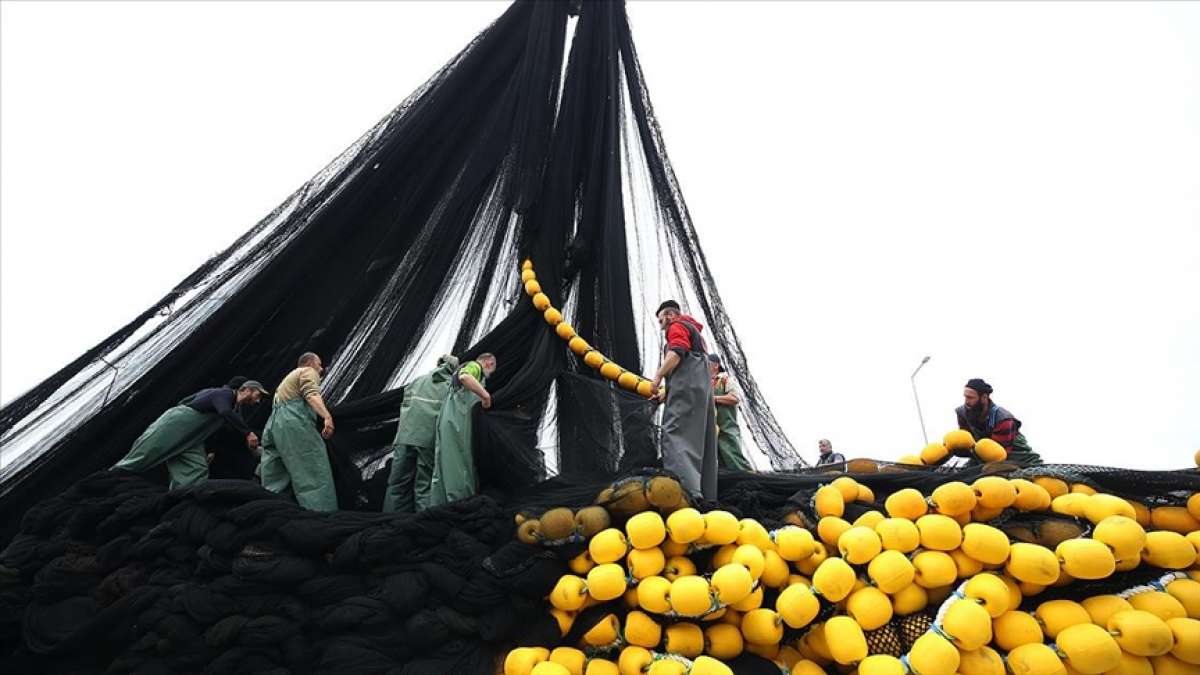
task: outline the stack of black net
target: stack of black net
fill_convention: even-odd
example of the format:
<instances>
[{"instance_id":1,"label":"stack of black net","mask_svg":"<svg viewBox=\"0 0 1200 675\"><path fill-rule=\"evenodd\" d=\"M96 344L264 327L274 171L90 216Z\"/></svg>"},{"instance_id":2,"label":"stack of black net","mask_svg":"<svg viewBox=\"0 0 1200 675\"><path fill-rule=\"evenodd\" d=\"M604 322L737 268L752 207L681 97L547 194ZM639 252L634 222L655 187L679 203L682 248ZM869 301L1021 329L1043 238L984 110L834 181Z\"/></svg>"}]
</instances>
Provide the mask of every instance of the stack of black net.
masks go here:
<instances>
[{"instance_id":1,"label":"stack of black net","mask_svg":"<svg viewBox=\"0 0 1200 675\"><path fill-rule=\"evenodd\" d=\"M22 530L0 559L0 662L4 672L213 672L217 673L312 672L491 673L498 646L519 639L557 640L557 628L545 611L543 597L565 568L555 555L514 541L511 517L493 500L482 496L416 518L345 512L317 515L246 482L212 481L201 487L170 493L138 476L102 472L82 481L60 497L42 503L26 515Z\"/></svg>"},{"instance_id":2,"label":"stack of black net","mask_svg":"<svg viewBox=\"0 0 1200 675\"><path fill-rule=\"evenodd\" d=\"M246 481L213 480L202 486L168 493L161 482L119 472L101 472L25 513L18 535L0 555L0 672L255 672L490 673L508 649L519 644L573 644L590 623L619 608L620 600L580 613L570 634L561 638L544 599L583 544L546 547L517 542L514 514L561 506L577 508L591 503L607 483L558 477L499 499L486 495L414 516L347 511L311 513ZM701 509L720 507L772 527L807 515L815 488L831 480L830 473L811 471L773 475L721 473L720 502L699 505ZM1200 471L1128 472L1090 467L1048 465L1037 470L1045 476L1070 472L1082 481L1142 498L1166 499L1200 490ZM947 481L973 479L983 472L950 472L877 463L878 471L850 474L875 492L878 508L890 493L911 486L927 493ZM931 612L898 617L867 636L873 652L901 654L928 628ZM1160 577L1162 569L1140 568L1102 580L1048 589L1035 600L1116 592ZM1056 514L1008 514L992 522L999 527L1028 529L1039 543L1039 522L1064 520ZM772 664L748 653L731 663L738 674L771 673ZM1024 470L996 465L987 469L1011 476ZM1053 537L1062 528L1044 528Z\"/></svg>"}]
</instances>

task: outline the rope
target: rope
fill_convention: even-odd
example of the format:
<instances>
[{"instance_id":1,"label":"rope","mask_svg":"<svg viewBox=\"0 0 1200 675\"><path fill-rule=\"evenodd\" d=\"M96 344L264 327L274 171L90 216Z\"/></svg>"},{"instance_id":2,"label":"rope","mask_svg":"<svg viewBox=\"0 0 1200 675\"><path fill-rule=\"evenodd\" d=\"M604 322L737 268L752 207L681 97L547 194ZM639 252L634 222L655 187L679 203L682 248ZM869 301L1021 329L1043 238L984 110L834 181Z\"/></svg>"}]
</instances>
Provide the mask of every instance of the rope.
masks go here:
<instances>
[{"instance_id":1,"label":"rope","mask_svg":"<svg viewBox=\"0 0 1200 675\"><path fill-rule=\"evenodd\" d=\"M1171 582L1180 579L1187 578L1187 574L1183 572L1169 572L1158 578L1141 585L1135 586L1116 594L1123 599L1127 599L1135 595L1147 592L1159 591L1160 592L1165 591L1167 585Z\"/></svg>"},{"instance_id":2,"label":"rope","mask_svg":"<svg viewBox=\"0 0 1200 675\"><path fill-rule=\"evenodd\" d=\"M113 375L106 390L102 406L107 404L110 399L112 389L119 374L119 368L108 361L102 355L98 359L105 364L109 368L113 370Z\"/></svg>"}]
</instances>

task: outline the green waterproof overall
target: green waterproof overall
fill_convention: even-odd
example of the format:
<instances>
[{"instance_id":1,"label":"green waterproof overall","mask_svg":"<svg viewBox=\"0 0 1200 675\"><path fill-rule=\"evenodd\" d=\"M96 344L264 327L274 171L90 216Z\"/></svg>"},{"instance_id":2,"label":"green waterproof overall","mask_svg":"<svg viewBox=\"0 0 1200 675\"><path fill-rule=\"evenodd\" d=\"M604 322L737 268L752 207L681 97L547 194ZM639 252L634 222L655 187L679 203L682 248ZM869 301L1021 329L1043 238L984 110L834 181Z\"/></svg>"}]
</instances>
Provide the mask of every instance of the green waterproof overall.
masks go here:
<instances>
[{"instance_id":1,"label":"green waterproof overall","mask_svg":"<svg viewBox=\"0 0 1200 675\"><path fill-rule=\"evenodd\" d=\"M479 400L477 396L458 382L457 376L470 373L484 386L485 381L480 364L471 361L458 370L438 418L435 445L435 460L429 495L429 507L438 506L473 496L477 490L477 480L472 449L472 409Z\"/></svg>"},{"instance_id":2,"label":"green waterproof overall","mask_svg":"<svg viewBox=\"0 0 1200 675\"><path fill-rule=\"evenodd\" d=\"M717 499L717 427L707 355L702 351L692 351L682 356L679 365L667 376L667 391L662 420L661 451L664 468L678 475L685 489L708 500Z\"/></svg>"},{"instance_id":3,"label":"green waterproof overall","mask_svg":"<svg viewBox=\"0 0 1200 675\"><path fill-rule=\"evenodd\" d=\"M716 405L716 419L718 430L717 440L718 460L719 466L727 469L750 472L754 470L742 452L742 446L736 405ZM724 375L715 379L713 396L721 396L726 394L728 379Z\"/></svg>"},{"instance_id":4,"label":"green waterproof overall","mask_svg":"<svg viewBox=\"0 0 1200 675\"><path fill-rule=\"evenodd\" d=\"M204 442L206 438L221 428L224 421L219 415L199 412L183 404L168 409L140 435L127 455L112 468L137 472L147 470L166 462L171 489L197 484L207 479L208 471Z\"/></svg>"},{"instance_id":5,"label":"green waterproof overall","mask_svg":"<svg viewBox=\"0 0 1200 675\"><path fill-rule=\"evenodd\" d=\"M275 403L264 430L261 446L260 472L263 487L273 492L283 494L291 493L302 507L315 511L333 511L338 509L337 496L324 440L316 428L317 415L303 398Z\"/></svg>"},{"instance_id":6,"label":"green waterproof overall","mask_svg":"<svg viewBox=\"0 0 1200 675\"><path fill-rule=\"evenodd\" d=\"M434 471L435 449L438 418L444 402L450 391L451 382L457 369L457 359L448 356L442 358L437 369L413 381L406 387L400 409L397 432L393 442L393 457L382 511L410 513L428 508L430 488Z\"/></svg>"}]
</instances>

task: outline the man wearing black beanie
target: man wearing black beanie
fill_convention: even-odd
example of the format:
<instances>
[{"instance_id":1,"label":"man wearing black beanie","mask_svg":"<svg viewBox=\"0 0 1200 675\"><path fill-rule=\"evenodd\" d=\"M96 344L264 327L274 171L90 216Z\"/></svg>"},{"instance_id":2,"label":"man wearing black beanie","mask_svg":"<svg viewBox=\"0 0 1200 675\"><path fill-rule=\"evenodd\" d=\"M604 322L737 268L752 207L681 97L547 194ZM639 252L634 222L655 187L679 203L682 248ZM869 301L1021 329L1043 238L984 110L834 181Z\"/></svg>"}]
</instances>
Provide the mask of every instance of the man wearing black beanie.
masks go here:
<instances>
[{"instance_id":1,"label":"man wearing black beanie","mask_svg":"<svg viewBox=\"0 0 1200 675\"><path fill-rule=\"evenodd\" d=\"M977 441L984 438L990 438L1001 445L1010 453L1017 452L1030 453L1031 449L1020 431L1021 421L1004 408L992 403L991 396L993 390L992 386L980 378L972 378L966 384L964 390L964 405L957 408L956 413L959 428L970 432Z\"/></svg>"}]
</instances>

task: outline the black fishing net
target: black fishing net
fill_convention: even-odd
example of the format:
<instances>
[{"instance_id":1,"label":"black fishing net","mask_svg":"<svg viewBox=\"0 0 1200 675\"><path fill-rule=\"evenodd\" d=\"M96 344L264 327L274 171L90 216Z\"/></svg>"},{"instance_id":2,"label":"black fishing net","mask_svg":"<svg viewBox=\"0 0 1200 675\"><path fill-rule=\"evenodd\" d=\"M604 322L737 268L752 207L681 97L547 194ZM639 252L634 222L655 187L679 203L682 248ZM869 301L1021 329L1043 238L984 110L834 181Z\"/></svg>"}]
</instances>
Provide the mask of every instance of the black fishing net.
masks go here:
<instances>
[{"instance_id":1,"label":"black fishing net","mask_svg":"<svg viewBox=\"0 0 1200 675\"><path fill-rule=\"evenodd\" d=\"M1163 578L1167 571L1157 568L1146 566L1123 572L1117 572L1106 578L1092 581L1074 580L1065 586L1049 587L1036 595L1025 598L1021 608L1031 612L1041 603L1053 600L1066 599L1077 601L1081 599L1101 595L1115 595L1136 587L1146 586Z\"/></svg>"},{"instance_id":2,"label":"black fishing net","mask_svg":"<svg viewBox=\"0 0 1200 675\"><path fill-rule=\"evenodd\" d=\"M585 544L579 541L558 546L528 545L514 539L516 512L539 515L548 507L592 505L611 484L560 475L531 487L477 497L417 515L354 512L311 513L249 481L212 480L198 487L167 492L164 481L122 472L99 472L30 509L21 520L20 531L0 556L0 668L5 672L278 672L490 673L507 650L519 644L572 645L585 629L612 611L623 617L627 610L619 600L584 611L564 638L548 614L547 594ZM774 528L808 506L813 488L832 479L828 473L811 471L793 474L720 474L720 502L697 505L703 509L719 507ZM879 463L880 472L854 474L856 481L871 485L880 503L895 490L914 486L924 493L949 480L972 480L983 471L948 472ZM1161 578L1164 570L1143 567L1102 580L1048 588L1025 602L1030 609L1045 600L1117 592ZM932 608L897 618L866 636L873 653L903 654L929 626ZM1016 540L1027 527L1036 541L1048 523L1079 524L1073 518L1047 513L1007 513L993 522ZM1200 472L1157 473L1153 479L1179 489L1200 490ZM747 654L729 663L737 673L774 672L769 661ZM643 471L628 478L639 486L656 471ZM835 612L835 605L824 601L818 622ZM710 563L702 553L691 556L702 570ZM626 517L613 512L612 525L622 527ZM770 607L777 593L768 589L763 602ZM1046 473L1079 468L1049 466ZM787 639L799 638L804 631L787 631Z\"/></svg>"},{"instance_id":3,"label":"black fishing net","mask_svg":"<svg viewBox=\"0 0 1200 675\"><path fill-rule=\"evenodd\" d=\"M1171 505L1177 506L1185 504L1188 497L1200 488L1200 470L1194 469L1171 471L1148 471L1088 465L1046 465L1035 467L1029 467L1010 473L1007 477L1014 478L1037 476L1047 476L1064 480L1070 483L1081 483L1107 493L1142 502L1148 506Z\"/></svg>"},{"instance_id":4,"label":"black fishing net","mask_svg":"<svg viewBox=\"0 0 1200 675\"><path fill-rule=\"evenodd\" d=\"M907 653L911 648L913 643L931 627L936 611L922 611L914 613L895 617L883 626L875 630L864 632L870 654L887 654L898 658Z\"/></svg>"},{"instance_id":5,"label":"black fishing net","mask_svg":"<svg viewBox=\"0 0 1200 675\"><path fill-rule=\"evenodd\" d=\"M584 2L577 19L569 17L569 2L518 1L412 95L236 242L193 272L146 311L0 411L0 503L6 539L15 529L14 515L121 457L152 420L187 394L240 374L276 384L305 349L322 353L329 367L324 390L329 401L366 417L384 417L396 409L392 393L448 351L467 358L486 350L499 355L499 369L490 384L495 402L480 433L483 485L505 487L516 474L526 484L541 478L540 469L585 475L656 461L651 455L653 408L601 380L570 353L521 292L518 261L532 259L545 292L587 341L632 372L653 371L659 358L660 334L652 313L662 298L676 298L706 326L705 337L743 387L742 422L777 471L803 466L762 397L715 286L665 151L622 2ZM384 434L350 438L342 423L333 448L356 455L352 464L376 470ZM267 405L250 422L262 426Z\"/></svg>"},{"instance_id":6,"label":"black fishing net","mask_svg":"<svg viewBox=\"0 0 1200 675\"><path fill-rule=\"evenodd\" d=\"M445 672L490 672L495 650L487 645L515 640L516 634L558 637L541 600L564 568L554 554L513 541L511 517L493 500L482 496L419 516L402 517L350 512L323 514L306 511L247 482L214 480L196 488L170 492L140 476L114 472L96 474L25 514L21 532L0 557L0 641L11 672L262 672L281 668L297 672Z\"/></svg>"},{"instance_id":7,"label":"black fishing net","mask_svg":"<svg viewBox=\"0 0 1200 675\"><path fill-rule=\"evenodd\" d=\"M484 495L417 515L308 511L247 481L211 480L201 486L173 491L147 477L123 472L100 472L32 508L22 519L20 532L0 556L0 663L7 672L303 672L491 673L497 659L515 644L569 644L620 603L610 603L582 612L565 639L546 610L545 597L584 543L553 547L530 546L514 540L514 509ZM570 484L560 477L540 485L517 503L589 504L606 483ZM736 672L761 672L766 661L747 654Z\"/></svg>"}]
</instances>

